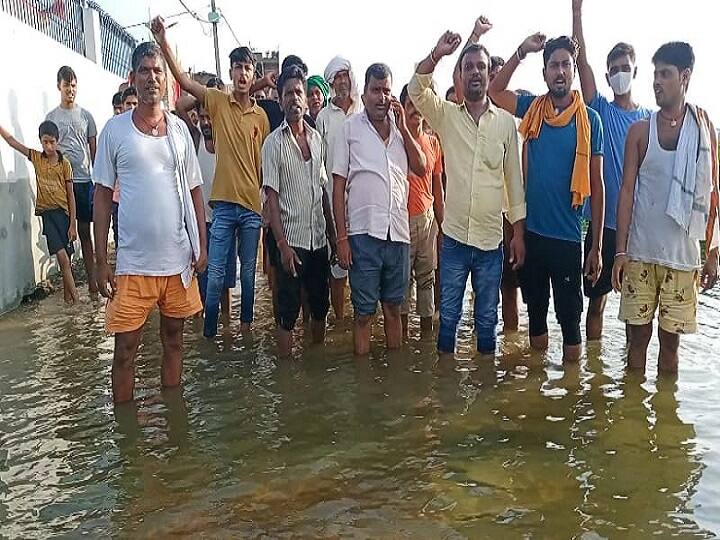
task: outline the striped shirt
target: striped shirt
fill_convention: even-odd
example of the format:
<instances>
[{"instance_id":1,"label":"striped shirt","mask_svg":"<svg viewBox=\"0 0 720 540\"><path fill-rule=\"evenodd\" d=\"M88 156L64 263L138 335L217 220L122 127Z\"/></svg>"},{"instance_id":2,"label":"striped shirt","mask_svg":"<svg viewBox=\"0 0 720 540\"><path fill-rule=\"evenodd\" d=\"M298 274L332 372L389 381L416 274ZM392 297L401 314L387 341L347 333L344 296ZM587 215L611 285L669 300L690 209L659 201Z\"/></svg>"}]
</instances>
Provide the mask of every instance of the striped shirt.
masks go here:
<instances>
[{"instance_id":1,"label":"striped shirt","mask_svg":"<svg viewBox=\"0 0 720 540\"><path fill-rule=\"evenodd\" d=\"M301 150L287 122L283 121L281 125L269 135L262 148L262 168L264 188L270 188L278 193L280 212L280 218L288 244L292 247L308 250L314 250L327 246L326 225L323 209L323 194L328 181L323 156L323 145L321 135L305 122L305 131L312 158L307 163L303 158Z\"/></svg>"}]
</instances>

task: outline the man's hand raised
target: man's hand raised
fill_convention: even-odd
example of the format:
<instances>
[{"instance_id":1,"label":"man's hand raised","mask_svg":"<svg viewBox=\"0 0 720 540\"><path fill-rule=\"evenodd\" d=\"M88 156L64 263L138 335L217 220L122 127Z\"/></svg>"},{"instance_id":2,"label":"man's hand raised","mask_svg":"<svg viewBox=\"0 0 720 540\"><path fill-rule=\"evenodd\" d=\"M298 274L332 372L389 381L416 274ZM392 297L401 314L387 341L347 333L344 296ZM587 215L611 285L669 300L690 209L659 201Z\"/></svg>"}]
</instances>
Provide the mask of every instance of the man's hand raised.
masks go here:
<instances>
[{"instance_id":1,"label":"man's hand raised","mask_svg":"<svg viewBox=\"0 0 720 540\"><path fill-rule=\"evenodd\" d=\"M163 43L166 39L166 28L164 20L161 16L157 16L152 19L150 26L151 31L155 40L159 43Z\"/></svg>"},{"instance_id":2,"label":"man's hand raised","mask_svg":"<svg viewBox=\"0 0 720 540\"><path fill-rule=\"evenodd\" d=\"M433 51L433 55L436 59L453 54L461 44L462 40L461 36L458 34L447 30L440 38Z\"/></svg>"},{"instance_id":3,"label":"man's hand raised","mask_svg":"<svg viewBox=\"0 0 720 540\"><path fill-rule=\"evenodd\" d=\"M538 52L543 50L546 42L546 35L539 32L530 36L524 40L520 47L522 55L526 55L530 53Z\"/></svg>"},{"instance_id":4,"label":"man's hand raised","mask_svg":"<svg viewBox=\"0 0 720 540\"><path fill-rule=\"evenodd\" d=\"M482 36L493 28L493 25L486 16L480 16L476 21L474 26L473 35L478 38Z\"/></svg>"}]
</instances>

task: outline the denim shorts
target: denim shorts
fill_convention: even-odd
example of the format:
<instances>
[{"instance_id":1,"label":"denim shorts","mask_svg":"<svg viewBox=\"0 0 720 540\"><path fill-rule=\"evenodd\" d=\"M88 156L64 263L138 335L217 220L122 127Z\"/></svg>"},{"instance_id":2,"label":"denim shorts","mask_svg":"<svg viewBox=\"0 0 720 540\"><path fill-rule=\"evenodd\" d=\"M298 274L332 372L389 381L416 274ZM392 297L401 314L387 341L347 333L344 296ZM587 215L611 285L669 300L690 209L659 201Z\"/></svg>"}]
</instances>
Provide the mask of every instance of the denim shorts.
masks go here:
<instances>
[{"instance_id":1,"label":"denim shorts","mask_svg":"<svg viewBox=\"0 0 720 540\"><path fill-rule=\"evenodd\" d=\"M376 311L378 301L392 305L401 305L404 300L408 285L409 277L409 258L410 244L378 239L365 234L358 234L349 236L352 259L352 264L349 271L349 278L351 290L351 300L357 315L362 316L373 315Z\"/></svg>"}]
</instances>

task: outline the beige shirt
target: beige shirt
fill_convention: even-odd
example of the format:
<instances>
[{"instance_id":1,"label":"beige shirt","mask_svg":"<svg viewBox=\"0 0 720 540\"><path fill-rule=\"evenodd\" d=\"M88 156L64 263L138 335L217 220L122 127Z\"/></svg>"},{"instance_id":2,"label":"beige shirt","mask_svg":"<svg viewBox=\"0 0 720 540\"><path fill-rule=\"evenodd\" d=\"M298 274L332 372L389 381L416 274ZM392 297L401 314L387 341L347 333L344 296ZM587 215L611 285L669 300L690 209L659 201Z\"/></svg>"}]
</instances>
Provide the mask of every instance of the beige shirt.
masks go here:
<instances>
[{"instance_id":1,"label":"beige shirt","mask_svg":"<svg viewBox=\"0 0 720 540\"><path fill-rule=\"evenodd\" d=\"M416 73L409 84L408 93L417 108L440 137L445 159L447 182L443 233L457 241L486 251L496 249L502 241L502 216L505 196L507 192L507 218L512 224L526 217L525 193L522 178L518 137L514 120L510 114L490 103L488 110L476 124L464 104L458 105L439 98L431 88L432 74L422 75Z\"/></svg>"},{"instance_id":2,"label":"beige shirt","mask_svg":"<svg viewBox=\"0 0 720 540\"><path fill-rule=\"evenodd\" d=\"M342 136L337 139L333 157L333 173L346 179L346 209L349 235L366 234L383 241L389 239L397 242L410 243L409 222L407 205L409 188L407 175L408 161L403 139L392 118L390 136L386 144L370 122L365 111L351 116L344 124Z\"/></svg>"}]
</instances>

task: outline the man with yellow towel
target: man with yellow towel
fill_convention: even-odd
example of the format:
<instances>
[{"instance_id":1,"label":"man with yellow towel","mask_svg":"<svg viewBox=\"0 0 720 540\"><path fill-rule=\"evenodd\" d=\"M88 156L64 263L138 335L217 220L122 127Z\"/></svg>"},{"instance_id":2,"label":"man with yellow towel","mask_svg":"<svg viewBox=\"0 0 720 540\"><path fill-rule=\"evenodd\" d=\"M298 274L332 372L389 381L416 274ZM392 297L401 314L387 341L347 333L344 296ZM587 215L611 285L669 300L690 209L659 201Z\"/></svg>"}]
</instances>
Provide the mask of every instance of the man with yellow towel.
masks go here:
<instances>
[{"instance_id":1,"label":"man with yellow towel","mask_svg":"<svg viewBox=\"0 0 720 540\"><path fill-rule=\"evenodd\" d=\"M525 173L527 214L525 241L526 245L525 265L520 272L520 281L528 311L530 341L533 348L542 350L548 347L547 312L552 284L555 312L563 334L563 361L568 362L578 361L581 351L581 336L580 325L583 306L582 289L582 243L581 222L583 202L592 194L591 204L593 243L585 265L585 274L593 284L600 277L602 236L604 221L604 189L602 177L603 138L601 121L597 113L586 106L580 93L571 89L576 72L577 44L574 39L564 36L547 41L544 35L538 33L526 38L490 85L489 94L494 103L521 119L520 132L525 142L523 150L523 168ZM507 89L513 74L527 54L542 51L544 63L543 75L549 90L544 96L521 96Z\"/></svg>"}]
</instances>

